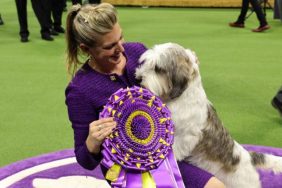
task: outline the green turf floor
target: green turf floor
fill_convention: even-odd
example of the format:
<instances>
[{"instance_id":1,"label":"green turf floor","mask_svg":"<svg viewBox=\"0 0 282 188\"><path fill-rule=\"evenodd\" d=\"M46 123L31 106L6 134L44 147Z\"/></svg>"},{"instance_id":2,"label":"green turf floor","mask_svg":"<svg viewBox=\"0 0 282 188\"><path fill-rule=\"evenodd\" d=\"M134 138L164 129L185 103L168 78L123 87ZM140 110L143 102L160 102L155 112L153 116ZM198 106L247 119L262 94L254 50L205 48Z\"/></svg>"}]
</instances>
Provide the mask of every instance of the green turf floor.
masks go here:
<instances>
[{"instance_id":1,"label":"green turf floor","mask_svg":"<svg viewBox=\"0 0 282 188\"><path fill-rule=\"evenodd\" d=\"M196 51L201 63L201 72L204 85L208 96L216 108L222 120L235 139L241 143L262 145L278 147L282 147L282 119L269 103L282 83L282 23L278 20L272 20L273 12L268 10L267 17L272 28L264 33L254 33L249 30L258 26L258 22L254 14L247 20L245 29L236 29L228 27L228 22L235 21L240 9L159 8L119 7L120 20L126 41L139 41L145 43L149 47L154 44L168 42L176 42ZM18 30L18 23L15 2L10 0L0 0L0 12L6 25L0 26L0 158L0 167L22 159L50 152L72 147L73 143L73 137L64 102L64 90L68 82L64 61L65 43L63 34L55 38L54 42L41 41L39 30L39 25L29 4L29 18L30 42L24 44L19 41ZM64 13L64 23L66 13Z\"/></svg>"}]
</instances>

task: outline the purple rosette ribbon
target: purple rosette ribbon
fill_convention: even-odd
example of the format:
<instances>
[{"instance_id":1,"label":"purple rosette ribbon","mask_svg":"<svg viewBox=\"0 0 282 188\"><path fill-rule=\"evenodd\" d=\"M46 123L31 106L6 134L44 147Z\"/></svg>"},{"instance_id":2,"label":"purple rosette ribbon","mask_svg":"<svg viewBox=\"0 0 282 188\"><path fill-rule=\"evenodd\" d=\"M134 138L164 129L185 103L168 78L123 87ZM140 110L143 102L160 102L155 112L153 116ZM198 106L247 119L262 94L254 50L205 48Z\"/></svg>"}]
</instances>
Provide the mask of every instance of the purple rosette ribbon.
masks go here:
<instances>
[{"instance_id":1,"label":"purple rosette ribbon","mask_svg":"<svg viewBox=\"0 0 282 188\"><path fill-rule=\"evenodd\" d=\"M135 86L131 88L120 89L112 95L103 110L100 114L100 118L113 117L117 124L116 128L113 131L104 141L102 153L104 157L101 163L107 168L106 178L111 182L111 186L115 188L185 188L175 159L172 150L174 127L171 118L171 113L158 97L154 95L148 90L140 87Z\"/></svg>"}]
</instances>

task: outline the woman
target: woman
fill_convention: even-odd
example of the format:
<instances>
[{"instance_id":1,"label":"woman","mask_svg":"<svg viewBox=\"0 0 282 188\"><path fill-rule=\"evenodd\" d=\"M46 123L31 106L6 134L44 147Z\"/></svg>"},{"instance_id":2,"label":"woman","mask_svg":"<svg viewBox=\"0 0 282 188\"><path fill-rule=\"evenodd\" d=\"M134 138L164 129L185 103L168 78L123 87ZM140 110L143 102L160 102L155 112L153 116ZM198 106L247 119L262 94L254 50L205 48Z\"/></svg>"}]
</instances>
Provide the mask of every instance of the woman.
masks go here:
<instances>
[{"instance_id":1,"label":"woman","mask_svg":"<svg viewBox=\"0 0 282 188\"><path fill-rule=\"evenodd\" d=\"M75 153L78 163L83 167L90 170L94 169L100 162L102 157L101 152L101 145L106 137L111 133L116 124L112 118L98 119L99 114L110 96L119 89L139 85L139 83L135 78L135 70L138 65L138 60L142 53L146 51L146 47L140 43L124 43L123 39L122 30L118 22L116 9L111 5L107 3L103 3L99 5L74 5L67 16L67 46L68 68L73 77L66 90L66 103L68 108L69 118L72 123L72 127L74 131ZM218 187L216 188L224 187L222 183L210 174L185 163L179 163L179 167L186 185L194 188L201 187ZM79 69L80 63L79 59L81 54L86 54L89 58ZM101 166L104 175L107 169Z\"/></svg>"}]
</instances>

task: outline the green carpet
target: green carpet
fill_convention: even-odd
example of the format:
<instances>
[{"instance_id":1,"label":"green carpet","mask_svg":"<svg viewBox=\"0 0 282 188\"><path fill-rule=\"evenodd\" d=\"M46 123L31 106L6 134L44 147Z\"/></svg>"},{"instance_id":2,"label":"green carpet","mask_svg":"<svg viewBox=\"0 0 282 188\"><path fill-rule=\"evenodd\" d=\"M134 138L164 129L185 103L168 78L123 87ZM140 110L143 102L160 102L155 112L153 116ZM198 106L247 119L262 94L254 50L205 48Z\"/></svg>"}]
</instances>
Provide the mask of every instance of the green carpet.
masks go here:
<instances>
[{"instance_id":1,"label":"green carpet","mask_svg":"<svg viewBox=\"0 0 282 188\"><path fill-rule=\"evenodd\" d=\"M175 42L196 51L201 63L201 72L203 81L208 97L212 101L225 125L236 140L241 143L278 147L282 147L282 120L277 111L272 108L270 101L282 83L281 71L282 67L282 23L278 20L274 20L272 11L268 10L267 18L272 28L264 33L254 33L249 30L258 26L258 22L254 14L247 20L245 29L236 29L228 27L228 22L235 20L239 13L239 9L209 9L187 8L157 8L119 7L120 20L126 41L141 41L149 48L154 44L168 42ZM65 42L63 34L55 38L54 42L41 41L39 30L39 25L34 15L29 0L29 19L30 43L20 43L18 32L19 28L16 11L15 2L8 0L0 0L0 12L6 25L0 26L0 84L1 88L0 97L0 167L5 165L26 158L71 147L73 146L73 136L64 101L64 90L68 82L64 60ZM65 23L65 12L63 20Z\"/></svg>"}]
</instances>

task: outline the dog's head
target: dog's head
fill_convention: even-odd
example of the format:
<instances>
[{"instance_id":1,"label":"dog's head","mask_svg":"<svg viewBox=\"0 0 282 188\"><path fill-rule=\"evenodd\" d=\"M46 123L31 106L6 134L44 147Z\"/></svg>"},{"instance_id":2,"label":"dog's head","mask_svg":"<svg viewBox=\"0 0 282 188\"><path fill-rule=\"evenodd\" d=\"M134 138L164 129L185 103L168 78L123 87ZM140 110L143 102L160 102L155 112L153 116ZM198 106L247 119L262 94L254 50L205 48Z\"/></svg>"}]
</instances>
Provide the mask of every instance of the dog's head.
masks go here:
<instances>
[{"instance_id":1,"label":"dog's head","mask_svg":"<svg viewBox=\"0 0 282 188\"><path fill-rule=\"evenodd\" d=\"M174 43L164 43L166 44L155 45L152 49L148 49L140 58L139 60L142 64L136 71L136 78L142 80L141 85L150 90L156 95L161 97L164 100L170 100L180 96L187 87L188 87L189 83L199 76L198 63L199 65L198 59L194 52L179 45Z\"/></svg>"}]
</instances>

